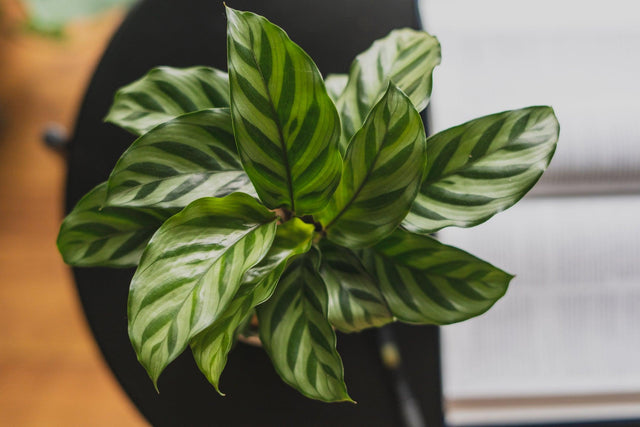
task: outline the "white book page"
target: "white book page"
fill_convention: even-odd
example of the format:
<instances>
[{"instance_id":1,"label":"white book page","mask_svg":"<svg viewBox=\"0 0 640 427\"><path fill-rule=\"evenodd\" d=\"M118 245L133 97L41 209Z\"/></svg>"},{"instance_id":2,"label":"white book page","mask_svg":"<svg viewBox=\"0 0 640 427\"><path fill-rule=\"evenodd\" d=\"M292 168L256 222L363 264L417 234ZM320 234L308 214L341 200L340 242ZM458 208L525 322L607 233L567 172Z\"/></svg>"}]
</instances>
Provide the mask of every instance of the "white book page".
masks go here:
<instances>
[{"instance_id":1,"label":"white book page","mask_svg":"<svg viewBox=\"0 0 640 427\"><path fill-rule=\"evenodd\" d=\"M469 321L442 328L444 394L448 399L556 395L567 395L640 392L640 265L640 196L611 197L529 199L473 229L448 228L439 233L440 240L461 248L517 276L512 282L506 295L487 313Z\"/></svg>"},{"instance_id":2,"label":"white book page","mask_svg":"<svg viewBox=\"0 0 640 427\"><path fill-rule=\"evenodd\" d=\"M485 408L481 405L461 406L447 414L448 422L486 423L640 417L640 290L640 79L640 3L632 0L541 0L534 2L511 0L421 0L421 12L426 29L442 41L443 64L436 69L430 114L432 134L483 115L533 105L552 105L561 124L560 140L552 164L531 194L516 206L475 229L448 228L439 233L440 238L517 275L507 293L488 313L467 322L442 328L444 398L450 403L496 398L497 402L560 396L634 395L622 406L585 407L556 404L550 407L512 406Z\"/></svg>"},{"instance_id":3,"label":"white book page","mask_svg":"<svg viewBox=\"0 0 640 427\"><path fill-rule=\"evenodd\" d=\"M480 116L531 105L552 105L561 123L560 142L554 159L549 169L533 192L539 194L640 192L640 36L640 3L632 0L593 1L543 0L532 2L508 0L421 0L421 12L426 29L438 37L442 45L443 63L436 69L430 115L433 133Z\"/></svg>"}]
</instances>

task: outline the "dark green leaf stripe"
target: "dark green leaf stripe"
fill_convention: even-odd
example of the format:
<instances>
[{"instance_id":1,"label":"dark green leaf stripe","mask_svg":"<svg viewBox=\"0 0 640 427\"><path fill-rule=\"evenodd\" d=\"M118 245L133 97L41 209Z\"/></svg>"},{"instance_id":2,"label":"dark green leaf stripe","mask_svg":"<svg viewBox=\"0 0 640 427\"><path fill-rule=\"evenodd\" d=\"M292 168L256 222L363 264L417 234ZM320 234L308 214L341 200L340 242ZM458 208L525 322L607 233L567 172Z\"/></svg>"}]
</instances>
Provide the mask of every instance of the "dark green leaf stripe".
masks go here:
<instances>
[{"instance_id":1,"label":"dark green leaf stripe","mask_svg":"<svg viewBox=\"0 0 640 427\"><path fill-rule=\"evenodd\" d=\"M422 111L428 104L432 88L432 71L441 61L441 52L438 40L427 33L410 29L393 30L389 35L375 42L369 49L357 56L350 68L348 83L336 103L342 122L341 149L345 150L350 139L362 125L370 111L387 88L389 81L393 81L411 100L418 111Z\"/></svg>"},{"instance_id":2,"label":"dark green leaf stripe","mask_svg":"<svg viewBox=\"0 0 640 427\"><path fill-rule=\"evenodd\" d=\"M560 127L551 107L530 107L524 109L508 111L480 118L441 132L429 138L427 142L427 152L428 162L424 182L402 226L411 231L427 234L448 226L469 227L479 224L513 205L528 192L546 169L554 153Z\"/></svg>"},{"instance_id":3,"label":"dark green leaf stripe","mask_svg":"<svg viewBox=\"0 0 640 427\"><path fill-rule=\"evenodd\" d=\"M340 134L340 121L335 107L327 93L321 76L315 64L301 48L290 40L284 31L260 16L227 8L228 26L228 58L233 124L243 164L261 199L270 208L284 207L300 215L314 213L323 207L338 184L341 170L341 159L337 147Z\"/></svg>"},{"instance_id":4,"label":"dark green leaf stripe","mask_svg":"<svg viewBox=\"0 0 640 427\"><path fill-rule=\"evenodd\" d=\"M271 296L289 260L293 257L309 250L314 231L314 227L295 218L278 227L274 241L268 253L258 264L245 273L242 283L231 304L214 324L203 331L192 341L191 346L194 357L200 369L219 392L219 379L226 364L228 354L235 339L237 331L245 319L252 314L254 307L266 300Z\"/></svg>"},{"instance_id":5,"label":"dark green leaf stripe","mask_svg":"<svg viewBox=\"0 0 640 427\"><path fill-rule=\"evenodd\" d=\"M283 380L306 396L311 398L330 402L337 401L352 401L347 393L344 379L342 362L336 348L336 336L327 318L328 295L325 286L318 272L320 256L316 249L312 249L306 255L295 260L285 271L272 297L257 308L261 340L276 369Z\"/></svg>"},{"instance_id":6,"label":"dark green leaf stripe","mask_svg":"<svg viewBox=\"0 0 640 427\"><path fill-rule=\"evenodd\" d=\"M229 86L227 73L208 67L199 66L185 69L166 67L159 67L152 70L140 79L122 88L116 93L114 102L105 120L121 127L137 135L141 135L158 125L185 113L211 108L229 107Z\"/></svg>"},{"instance_id":7,"label":"dark green leaf stripe","mask_svg":"<svg viewBox=\"0 0 640 427\"><path fill-rule=\"evenodd\" d=\"M448 324L465 320L483 313L504 295L513 276L459 249L445 245L430 237L414 234L398 229L390 236L372 248L362 251L363 264L378 280L383 295L393 315L400 321L422 324Z\"/></svg>"},{"instance_id":8,"label":"dark green leaf stripe","mask_svg":"<svg viewBox=\"0 0 640 427\"><path fill-rule=\"evenodd\" d=\"M58 248L65 262L70 265L86 267L94 266L117 267L129 267L136 266L147 243L153 234L176 210L111 206L103 206L106 199L107 182L103 182L83 197L63 222L60 229L57 242Z\"/></svg>"},{"instance_id":9,"label":"dark green leaf stripe","mask_svg":"<svg viewBox=\"0 0 640 427\"><path fill-rule=\"evenodd\" d=\"M320 274L326 285L329 299L328 310L328 319L333 326L344 332L355 332L371 327L378 327L393 321L392 316L374 278L366 271L358 257L348 249L334 244L324 239L320 244L322 255Z\"/></svg>"},{"instance_id":10,"label":"dark green leaf stripe","mask_svg":"<svg viewBox=\"0 0 640 427\"><path fill-rule=\"evenodd\" d=\"M346 86L348 79L348 74L329 74L325 79L325 84L328 94L335 103L339 99L343 92Z\"/></svg>"},{"instance_id":11,"label":"dark green leaf stripe","mask_svg":"<svg viewBox=\"0 0 640 427\"><path fill-rule=\"evenodd\" d=\"M247 176L244 172L235 150L235 143L228 109L209 109L183 115L159 126L136 140L120 159L109 177L108 200L109 204L133 206L150 206L168 208L181 208L200 197L221 196L238 191L254 194L254 190Z\"/></svg>"},{"instance_id":12,"label":"dark green leaf stripe","mask_svg":"<svg viewBox=\"0 0 640 427\"><path fill-rule=\"evenodd\" d=\"M155 384L164 368L182 352L193 337L216 321L225 311L240 287L244 274L267 254L275 235L276 227L275 215L250 196L240 193L235 193L223 198L201 198L165 222L152 238L144 253L131 284L128 306L129 335L139 360Z\"/></svg>"},{"instance_id":13,"label":"dark green leaf stripe","mask_svg":"<svg viewBox=\"0 0 640 427\"><path fill-rule=\"evenodd\" d=\"M390 233L398 226L406 215L416 195L423 176L426 159L425 131L420 116L407 96L391 82L386 93L373 109L363 126L353 138L346 153L344 171L339 185L328 205L319 216L319 220L325 227L329 239L344 246L363 247L371 245Z\"/></svg>"}]
</instances>

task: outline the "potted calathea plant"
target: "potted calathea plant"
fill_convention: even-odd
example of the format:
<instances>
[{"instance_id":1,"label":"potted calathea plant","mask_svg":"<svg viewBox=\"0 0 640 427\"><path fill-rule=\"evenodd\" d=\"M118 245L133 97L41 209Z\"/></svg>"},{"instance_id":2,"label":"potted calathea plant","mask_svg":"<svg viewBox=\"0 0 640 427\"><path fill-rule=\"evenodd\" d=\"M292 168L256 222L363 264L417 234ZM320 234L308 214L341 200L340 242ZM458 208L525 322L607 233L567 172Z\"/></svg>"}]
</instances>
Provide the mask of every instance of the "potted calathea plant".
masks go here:
<instances>
[{"instance_id":1,"label":"potted calathea plant","mask_svg":"<svg viewBox=\"0 0 640 427\"><path fill-rule=\"evenodd\" d=\"M63 221L57 243L66 263L76 266L138 267L131 283L128 304L129 336L136 354L155 385L166 366L189 346L199 368L216 389L229 352L237 339L257 325L260 341L282 379L308 397L325 401L349 401L334 331L354 332L395 321L440 325L463 321L487 311L505 292L513 276L459 249L438 242L430 235L447 226L472 227L516 203L538 180L553 156L560 128L551 107L535 106L479 118L426 138L420 113L427 105L432 87L432 72L441 60L438 40L423 31L397 29L355 58L348 74L322 77L312 59L278 27L259 15L227 8L228 73L205 67L181 69L161 67L118 91L106 120L132 132L138 137L120 158L107 181L90 191Z\"/></svg>"}]
</instances>

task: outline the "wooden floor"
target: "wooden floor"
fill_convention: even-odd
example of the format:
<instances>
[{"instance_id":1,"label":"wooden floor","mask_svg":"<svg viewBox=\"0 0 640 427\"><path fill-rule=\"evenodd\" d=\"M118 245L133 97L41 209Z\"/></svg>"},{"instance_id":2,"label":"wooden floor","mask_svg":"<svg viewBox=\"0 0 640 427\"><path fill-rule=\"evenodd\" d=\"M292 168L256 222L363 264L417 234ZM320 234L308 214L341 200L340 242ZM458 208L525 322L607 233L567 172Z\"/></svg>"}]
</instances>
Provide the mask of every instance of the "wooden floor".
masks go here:
<instances>
[{"instance_id":1,"label":"wooden floor","mask_svg":"<svg viewBox=\"0 0 640 427\"><path fill-rule=\"evenodd\" d=\"M62 262L56 250L55 240L61 217L65 159L42 146L41 133L48 123L55 122L71 128L79 101L91 72L109 37L121 19L121 13L115 12L92 21L73 25L66 39L52 40L30 34L15 25L20 15L15 1L0 0L0 8L4 12L0 18L0 426L141 426L146 424L124 395L106 367L85 323L68 268Z\"/></svg>"}]
</instances>

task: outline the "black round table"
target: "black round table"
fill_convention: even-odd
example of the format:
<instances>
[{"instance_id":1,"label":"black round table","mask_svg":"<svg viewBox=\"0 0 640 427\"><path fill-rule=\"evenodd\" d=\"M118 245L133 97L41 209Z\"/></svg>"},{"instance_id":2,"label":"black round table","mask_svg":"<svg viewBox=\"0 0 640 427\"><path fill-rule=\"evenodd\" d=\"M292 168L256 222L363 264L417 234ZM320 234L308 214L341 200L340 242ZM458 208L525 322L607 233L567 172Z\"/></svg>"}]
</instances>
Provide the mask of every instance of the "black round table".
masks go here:
<instances>
[{"instance_id":1,"label":"black round table","mask_svg":"<svg viewBox=\"0 0 640 427\"><path fill-rule=\"evenodd\" d=\"M129 282L134 271L94 268L76 268L74 274L78 291L90 327L109 366L128 395L153 426L400 426L408 424L438 426L443 424L438 332L437 328L393 325L381 333L374 331L338 336L338 349L343 358L349 393L359 404L328 404L309 400L282 382L262 349L240 344L232 351L220 385L227 396L221 397L199 372L188 350L165 370L159 381L160 394L156 393L144 370L138 363L127 336L126 302ZM103 121L116 89L138 78L156 65L182 66L205 65L226 69L226 25L224 8L221 0L145 0L136 5L114 36L96 70L86 93L69 147L66 210L70 210L84 193L107 178L117 159L133 140L133 136ZM354 56L394 28L418 26L417 10L413 0L335 0L330 1L288 0L227 0L229 6L262 14L281 27L313 57L323 73L346 72ZM392 372L384 368L379 356L379 342L384 336L396 339L403 357L402 370ZM420 414L407 414L407 403L415 403Z\"/></svg>"}]
</instances>

